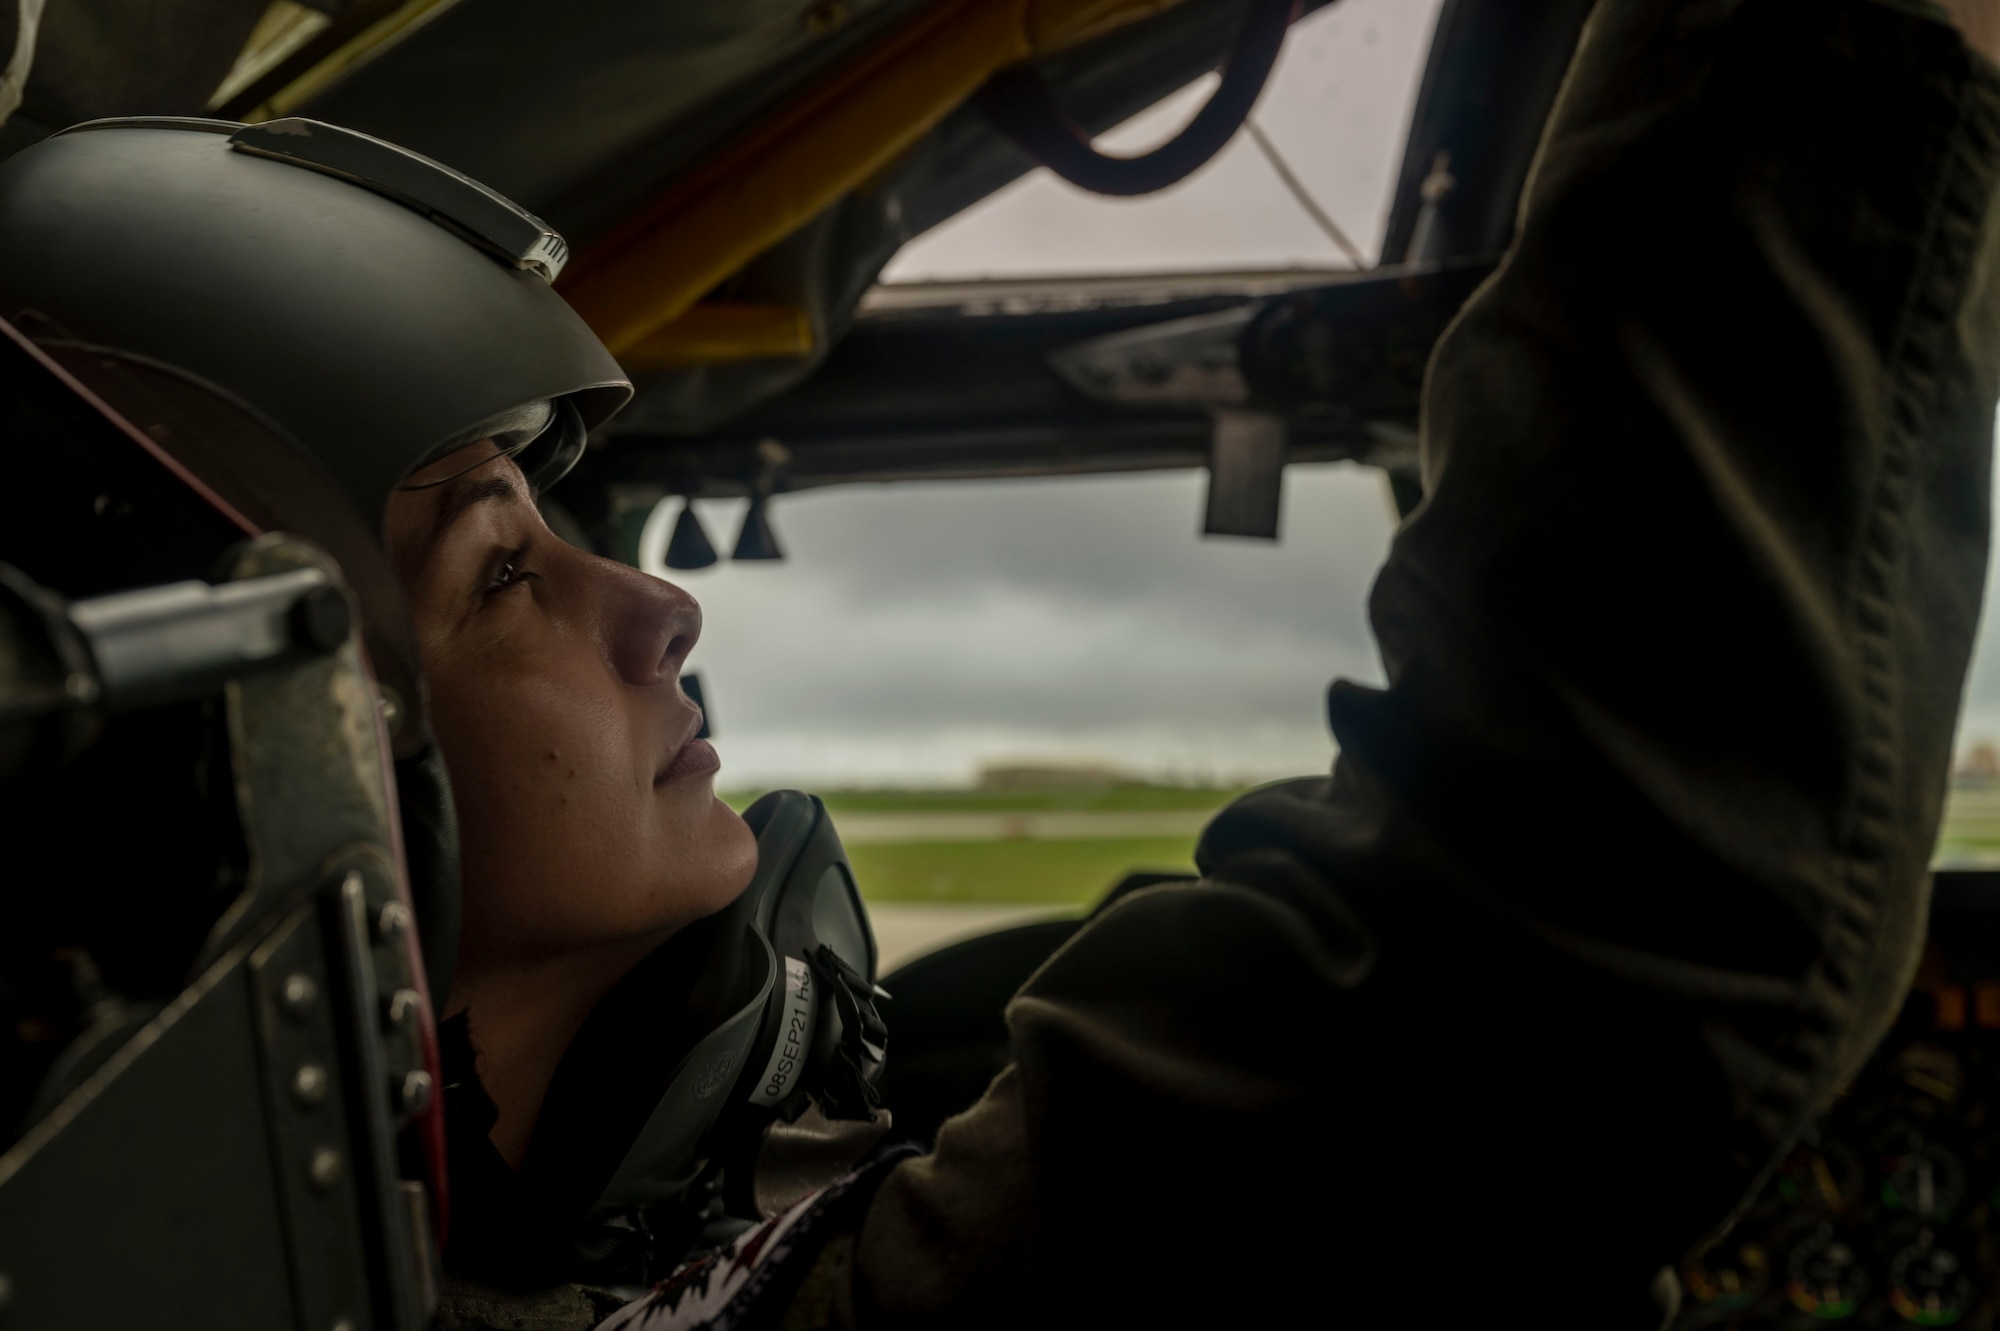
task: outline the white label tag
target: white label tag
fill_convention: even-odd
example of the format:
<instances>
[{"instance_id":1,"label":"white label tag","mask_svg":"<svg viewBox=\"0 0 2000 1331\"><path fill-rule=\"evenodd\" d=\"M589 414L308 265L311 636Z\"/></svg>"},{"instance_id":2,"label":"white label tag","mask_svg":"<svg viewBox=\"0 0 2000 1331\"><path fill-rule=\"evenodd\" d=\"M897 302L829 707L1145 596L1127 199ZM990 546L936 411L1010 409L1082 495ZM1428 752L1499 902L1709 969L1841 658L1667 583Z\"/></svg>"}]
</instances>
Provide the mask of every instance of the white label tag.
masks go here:
<instances>
[{"instance_id":1,"label":"white label tag","mask_svg":"<svg viewBox=\"0 0 2000 1331\"><path fill-rule=\"evenodd\" d=\"M811 1045L816 1017L816 983L809 967L801 960L787 956L784 960L786 972L786 1000L778 1038L769 1062L750 1097L752 1103L768 1107L776 1106L790 1095L795 1088Z\"/></svg>"}]
</instances>

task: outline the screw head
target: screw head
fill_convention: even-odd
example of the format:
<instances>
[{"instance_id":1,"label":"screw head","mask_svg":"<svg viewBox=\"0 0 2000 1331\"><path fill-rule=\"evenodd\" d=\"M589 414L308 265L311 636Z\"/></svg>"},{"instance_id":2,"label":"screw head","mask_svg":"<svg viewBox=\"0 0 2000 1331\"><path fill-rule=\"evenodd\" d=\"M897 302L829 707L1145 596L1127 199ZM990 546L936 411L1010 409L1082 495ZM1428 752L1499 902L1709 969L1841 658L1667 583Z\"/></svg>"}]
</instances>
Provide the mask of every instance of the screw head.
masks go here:
<instances>
[{"instance_id":1,"label":"screw head","mask_svg":"<svg viewBox=\"0 0 2000 1331\"><path fill-rule=\"evenodd\" d=\"M290 624L294 640L299 646L320 653L331 652L347 641L352 627L352 616L345 597L339 589L328 584L308 589L290 608Z\"/></svg>"},{"instance_id":2,"label":"screw head","mask_svg":"<svg viewBox=\"0 0 2000 1331\"><path fill-rule=\"evenodd\" d=\"M313 1014L318 998L318 986L311 976L299 971L288 976L283 980L280 990L280 1002L286 1014L296 1021L304 1022Z\"/></svg>"},{"instance_id":3,"label":"screw head","mask_svg":"<svg viewBox=\"0 0 2000 1331\"><path fill-rule=\"evenodd\" d=\"M319 1064L306 1063L299 1066L293 1077L292 1089L295 1100L304 1108L315 1108L325 1101L328 1094L330 1079L325 1068Z\"/></svg>"},{"instance_id":4,"label":"screw head","mask_svg":"<svg viewBox=\"0 0 2000 1331\"><path fill-rule=\"evenodd\" d=\"M405 1074L396 1090L397 1103L402 1112L409 1114L420 1113L429 1105L433 1091L433 1083L429 1072L416 1070Z\"/></svg>"},{"instance_id":5,"label":"screw head","mask_svg":"<svg viewBox=\"0 0 2000 1331\"><path fill-rule=\"evenodd\" d=\"M390 687L377 683L377 704L381 712L384 726L393 736L399 729L403 716L403 707L399 695Z\"/></svg>"},{"instance_id":6,"label":"screw head","mask_svg":"<svg viewBox=\"0 0 2000 1331\"><path fill-rule=\"evenodd\" d=\"M374 931L377 942L387 944L401 942L411 926L411 911L401 901L391 901L381 907L375 918Z\"/></svg>"},{"instance_id":7,"label":"screw head","mask_svg":"<svg viewBox=\"0 0 2000 1331\"><path fill-rule=\"evenodd\" d=\"M322 1146L313 1150L308 1161L308 1177L313 1186L320 1191L329 1191L338 1183L342 1175L343 1163L340 1152L331 1147Z\"/></svg>"},{"instance_id":8,"label":"screw head","mask_svg":"<svg viewBox=\"0 0 2000 1331\"><path fill-rule=\"evenodd\" d=\"M419 994L413 988L399 988L384 1000L383 1012L385 1028L393 1031L406 1029L414 1024L421 1002Z\"/></svg>"}]
</instances>

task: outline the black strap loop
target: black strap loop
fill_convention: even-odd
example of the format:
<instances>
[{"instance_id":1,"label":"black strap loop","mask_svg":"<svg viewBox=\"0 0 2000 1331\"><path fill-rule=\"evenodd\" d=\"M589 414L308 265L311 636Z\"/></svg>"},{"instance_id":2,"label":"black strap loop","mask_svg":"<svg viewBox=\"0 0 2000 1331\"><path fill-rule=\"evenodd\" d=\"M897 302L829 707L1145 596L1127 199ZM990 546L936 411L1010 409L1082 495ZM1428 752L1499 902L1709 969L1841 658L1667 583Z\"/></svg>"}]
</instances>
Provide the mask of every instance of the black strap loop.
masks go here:
<instances>
[{"instance_id":1,"label":"black strap loop","mask_svg":"<svg viewBox=\"0 0 2000 1331\"><path fill-rule=\"evenodd\" d=\"M1178 183L1206 163L1230 141L1246 119L1267 82L1289 27L1300 9L1300 0L1252 0L1247 20L1214 94L1178 136L1150 152L1131 158L1106 155L1094 149L1089 135L1057 106L1048 83L1033 68L1019 67L998 72L979 89L976 98L994 126L1039 163L1076 186L1102 195L1131 196L1154 192Z\"/></svg>"},{"instance_id":2,"label":"black strap loop","mask_svg":"<svg viewBox=\"0 0 2000 1331\"><path fill-rule=\"evenodd\" d=\"M885 994L865 976L853 969L829 946L821 943L806 960L831 998L841 1024L840 1038L815 1094L827 1119L868 1120L881 1105L879 1082L886 1058L887 1028L873 1001Z\"/></svg>"}]
</instances>

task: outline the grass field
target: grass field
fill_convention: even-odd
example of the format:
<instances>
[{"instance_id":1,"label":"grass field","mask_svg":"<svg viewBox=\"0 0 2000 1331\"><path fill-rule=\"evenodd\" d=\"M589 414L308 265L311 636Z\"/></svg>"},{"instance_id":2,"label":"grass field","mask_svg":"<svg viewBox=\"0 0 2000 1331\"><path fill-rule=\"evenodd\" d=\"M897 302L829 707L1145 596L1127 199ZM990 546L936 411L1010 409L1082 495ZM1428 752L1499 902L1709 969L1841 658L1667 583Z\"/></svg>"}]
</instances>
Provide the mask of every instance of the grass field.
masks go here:
<instances>
[{"instance_id":1,"label":"grass field","mask_svg":"<svg viewBox=\"0 0 2000 1331\"><path fill-rule=\"evenodd\" d=\"M1191 873L1195 835L1129 836L1130 814L1179 813L1198 815L1222 808L1238 790L1137 786L1093 789L873 791L819 792L836 819L856 815L857 825L885 814L908 826L907 840L850 840L848 852L864 895L872 901L910 903L1000 903L1084 908L1099 899L1128 872L1139 869ZM1106 814L1104 833L1045 838L1018 835L971 841L955 835L924 839L924 818L936 815L940 829L964 822L962 815L1052 814L1067 815L1065 827L1088 826L1090 814ZM725 795L740 811L753 795Z\"/></svg>"},{"instance_id":2,"label":"grass field","mask_svg":"<svg viewBox=\"0 0 2000 1331\"><path fill-rule=\"evenodd\" d=\"M995 902L1081 906L1092 904L1129 871L1139 868L1192 873L1193 839L1146 838L1094 840L1015 840L929 844L876 844L851 847L849 853L858 881L869 900L905 902Z\"/></svg>"},{"instance_id":3,"label":"grass field","mask_svg":"<svg viewBox=\"0 0 2000 1331\"><path fill-rule=\"evenodd\" d=\"M1137 836L1122 833L1119 815L1150 812L1199 814L1218 810L1239 791L1134 786L1087 790L838 791L821 794L836 818L853 815L857 829L886 814L910 828L907 840L851 839L847 849L865 896L882 903L1041 905L1086 908L1131 870L1191 872L1195 835ZM1937 863L2000 865L2000 787L1955 789L1949 795ZM938 815L937 826L964 825L963 815L1049 814L1106 814L1104 834L1050 838L1014 835L976 841L956 835L923 839L925 816ZM725 796L740 810L754 795ZM1072 829L1089 818L1050 819Z\"/></svg>"},{"instance_id":4,"label":"grass field","mask_svg":"<svg viewBox=\"0 0 2000 1331\"><path fill-rule=\"evenodd\" d=\"M1092 789L1024 790L851 790L815 791L835 816L851 813L956 813L1073 811L1078 812L1128 812L1220 809L1240 790L1132 785ZM755 794L726 794L724 798L739 811L755 798Z\"/></svg>"},{"instance_id":5,"label":"grass field","mask_svg":"<svg viewBox=\"0 0 2000 1331\"><path fill-rule=\"evenodd\" d=\"M1938 862L1942 864L2000 864L2000 787L1958 787L1950 791L1939 842Z\"/></svg>"}]
</instances>

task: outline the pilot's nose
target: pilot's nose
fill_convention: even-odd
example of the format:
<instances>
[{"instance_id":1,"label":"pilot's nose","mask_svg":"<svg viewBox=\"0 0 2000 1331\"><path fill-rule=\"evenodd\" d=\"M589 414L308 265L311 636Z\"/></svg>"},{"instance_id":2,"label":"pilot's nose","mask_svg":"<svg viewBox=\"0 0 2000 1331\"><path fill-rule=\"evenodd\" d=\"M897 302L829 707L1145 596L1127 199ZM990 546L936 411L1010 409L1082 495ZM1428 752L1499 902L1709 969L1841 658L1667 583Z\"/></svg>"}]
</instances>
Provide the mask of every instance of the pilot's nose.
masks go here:
<instances>
[{"instance_id":1,"label":"pilot's nose","mask_svg":"<svg viewBox=\"0 0 2000 1331\"><path fill-rule=\"evenodd\" d=\"M614 561L603 560L601 573L607 580L606 596L610 632L609 653L613 666L623 681L641 687L667 682L677 686L686 660L701 633L702 613L697 600L678 586Z\"/></svg>"}]
</instances>

